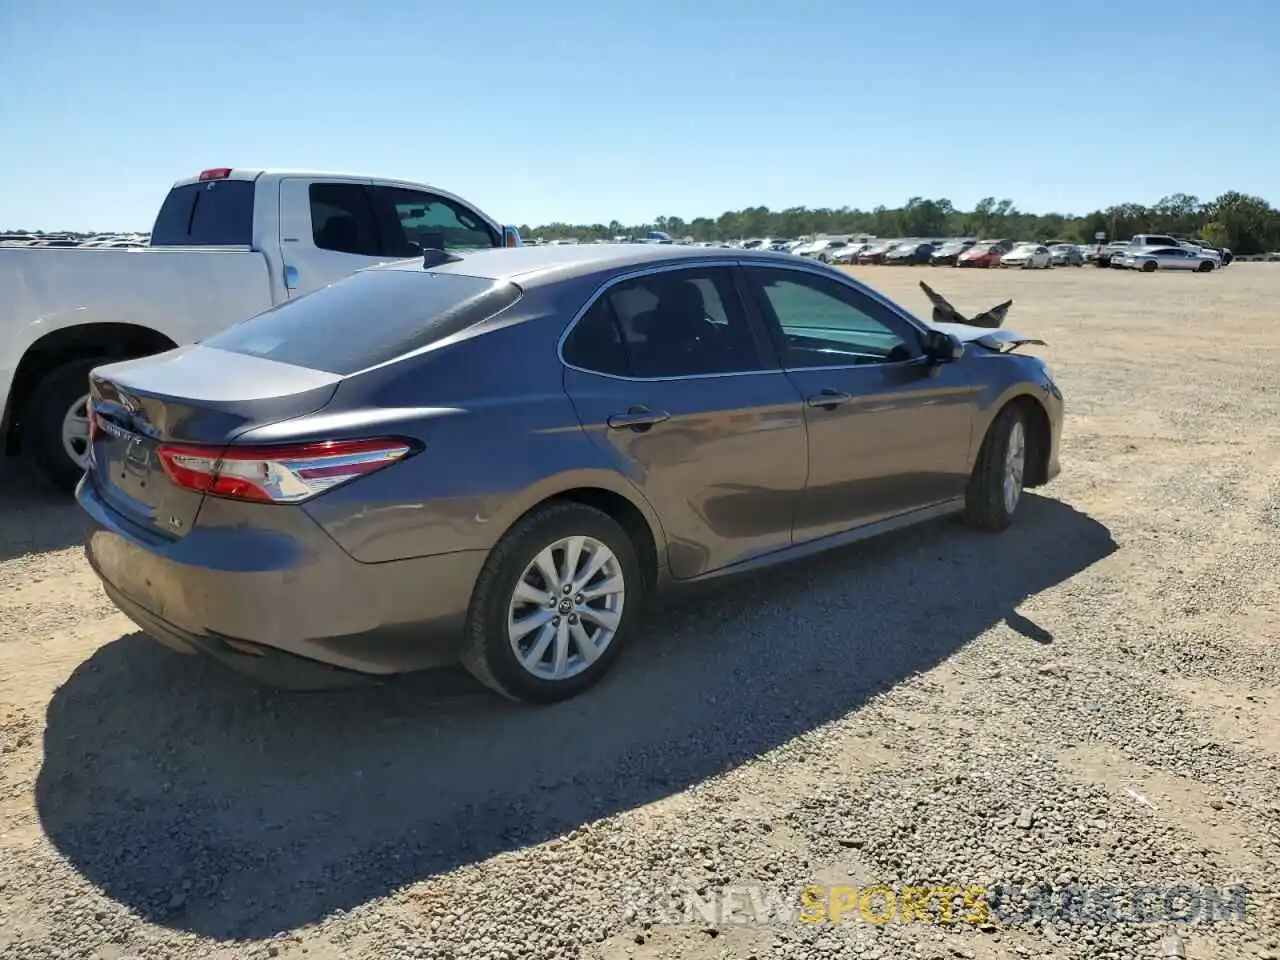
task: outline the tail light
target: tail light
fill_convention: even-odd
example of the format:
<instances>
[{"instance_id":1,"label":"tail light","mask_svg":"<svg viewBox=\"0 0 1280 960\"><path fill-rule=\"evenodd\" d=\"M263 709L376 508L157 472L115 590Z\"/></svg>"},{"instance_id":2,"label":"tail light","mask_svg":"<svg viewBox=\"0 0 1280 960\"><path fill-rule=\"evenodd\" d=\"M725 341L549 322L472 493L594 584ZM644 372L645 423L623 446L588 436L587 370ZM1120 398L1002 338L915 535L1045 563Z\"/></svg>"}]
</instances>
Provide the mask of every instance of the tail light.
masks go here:
<instances>
[{"instance_id":1,"label":"tail light","mask_svg":"<svg viewBox=\"0 0 1280 960\"><path fill-rule=\"evenodd\" d=\"M202 182L225 179L229 178L232 172L232 168L212 168L201 171L197 179Z\"/></svg>"},{"instance_id":2,"label":"tail light","mask_svg":"<svg viewBox=\"0 0 1280 960\"><path fill-rule=\"evenodd\" d=\"M417 450L409 441L393 438L380 438L269 446L217 447L174 444L164 444L157 451L163 469L173 482L184 489L233 500L272 503L299 503L362 476L370 474L402 460Z\"/></svg>"}]
</instances>

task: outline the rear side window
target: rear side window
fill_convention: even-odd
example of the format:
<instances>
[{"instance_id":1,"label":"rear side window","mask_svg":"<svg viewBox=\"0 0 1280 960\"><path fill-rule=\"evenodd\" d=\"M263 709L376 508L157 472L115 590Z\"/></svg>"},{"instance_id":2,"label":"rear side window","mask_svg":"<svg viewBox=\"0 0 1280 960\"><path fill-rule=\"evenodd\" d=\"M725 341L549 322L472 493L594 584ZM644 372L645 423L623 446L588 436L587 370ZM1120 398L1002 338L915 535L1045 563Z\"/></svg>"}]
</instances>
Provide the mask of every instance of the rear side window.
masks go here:
<instances>
[{"instance_id":1,"label":"rear side window","mask_svg":"<svg viewBox=\"0 0 1280 960\"><path fill-rule=\"evenodd\" d=\"M610 301L607 297L600 297L572 329L563 346L562 355L566 363L584 370L618 376L630 376L631 372L628 352Z\"/></svg>"},{"instance_id":2,"label":"rear side window","mask_svg":"<svg viewBox=\"0 0 1280 960\"><path fill-rule=\"evenodd\" d=\"M252 241L255 183L250 180L215 180L184 185L171 189L163 204L152 229L151 246L197 246L250 245Z\"/></svg>"},{"instance_id":3,"label":"rear side window","mask_svg":"<svg viewBox=\"0 0 1280 960\"><path fill-rule=\"evenodd\" d=\"M356 255L377 256L381 254L378 232L367 188L361 184L338 183L315 183L309 187L309 201L315 247L320 249Z\"/></svg>"},{"instance_id":4,"label":"rear side window","mask_svg":"<svg viewBox=\"0 0 1280 960\"><path fill-rule=\"evenodd\" d=\"M359 273L273 308L204 341L204 346L346 376L435 343L496 315L519 300L521 290L510 282L426 271L379 270Z\"/></svg>"}]
</instances>

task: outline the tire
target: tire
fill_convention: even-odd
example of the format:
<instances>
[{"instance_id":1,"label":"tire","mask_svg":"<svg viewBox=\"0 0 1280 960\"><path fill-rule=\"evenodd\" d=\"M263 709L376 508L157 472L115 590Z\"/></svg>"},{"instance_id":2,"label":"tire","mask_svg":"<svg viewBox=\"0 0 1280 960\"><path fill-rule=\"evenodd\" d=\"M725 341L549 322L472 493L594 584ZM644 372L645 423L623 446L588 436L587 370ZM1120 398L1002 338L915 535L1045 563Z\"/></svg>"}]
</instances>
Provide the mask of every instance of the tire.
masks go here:
<instances>
[{"instance_id":1,"label":"tire","mask_svg":"<svg viewBox=\"0 0 1280 960\"><path fill-rule=\"evenodd\" d=\"M1142 272L1154 272L1157 268L1157 264L1153 261L1144 262L1141 268Z\"/></svg>"},{"instance_id":2,"label":"tire","mask_svg":"<svg viewBox=\"0 0 1280 960\"><path fill-rule=\"evenodd\" d=\"M621 654L645 599L646 587L634 545L625 530L605 512L578 503L556 502L536 509L510 529L492 550L477 580L467 617L462 663L480 682L514 701L548 705L578 696L600 680ZM575 604L575 595L544 590L550 584L534 570L539 554L571 538L581 538L607 548L613 559L603 569L610 579L621 578L622 592L599 598L607 603L612 596L621 608L613 634L592 662L585 659L575 641L570 620L600 638L601 623L571 611L590 609L593 600ZM528 575L538 582L533 588L543 590L564 605L558 614L529 602L521 608L522 615L548 623L549 636L543 637L543 628L535 628L513 642L508 631L517 589ZM543 651L536 666L541 670L553 670L555 652L562 636L572 673L560 678L541 676L523 665L514 648L526 640L531 648L542 640ZM558 570L565 563L562 549L552 555Z\"/></svg>"},{"instance_id":3,"label":"tire","mask_svg":"<svg viewBox=\"0 0 1280 960\"><path fill-rule=\"evenodd\" d=\"M1205 273L1210 272L1214 269L1214 265L1210 262L1204 262L1197 267L1197 272Z\"/></svg>"},{"instance_id":4,"label":"tire","mask_svg":"<svg viewBox=\"0 0 1280 960\"><path fill-rule=\"evenodd\" d=\"M84 464L72 459L71 453L64 444L64 423L74 407L87 400L89 371L107 362L107 358L73 360L44 375L29 399L22 417L22 447L24 454L30 456L49 483L62 492L72 493L84 473Z\"/></svg>"},{"instance_id":5,"label":"tire","mask_svg":"<svg viewBox=\"0 0 1280 960\"><path fill-rule=\"evenodd\" d=\"M1027 438L1024 416L1018 406L1010 404L1003 408L992 423L982 444L966 490L964 521L976 529L988 532L998 532L1007 528L1012 522L1021 499L1026 468ZM1019 465L1015 474L1010 476L1014 460L1010 455L1013 444L1020 446ZM1010 498L1006 496L1006 478L1010 481L1015 492Z\"/></svg>"}]
</instances>

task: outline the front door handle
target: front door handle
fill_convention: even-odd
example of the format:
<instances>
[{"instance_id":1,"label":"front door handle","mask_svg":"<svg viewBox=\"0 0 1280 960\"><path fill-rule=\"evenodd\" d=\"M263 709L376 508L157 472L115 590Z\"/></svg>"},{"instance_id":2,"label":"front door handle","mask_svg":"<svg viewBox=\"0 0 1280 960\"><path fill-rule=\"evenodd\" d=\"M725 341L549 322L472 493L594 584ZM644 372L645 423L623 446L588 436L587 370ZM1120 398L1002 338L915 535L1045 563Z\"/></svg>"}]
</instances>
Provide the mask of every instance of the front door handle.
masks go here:
<instances>
[{"instance_id":1,"label":"front door handle","mask_svg":"<svg viewBox=\"0 0 1280 960\"><path fill-rule=\"evenodd\" d=\"M654 425L670 419L670 414L664 411L656 411L644 406L633 406L624 414L616 414L609 417L606 422L611 429L629 429L639 432L646 431Z\"/></svg>"},{"instance_id":2,"label":"front door handle","mask_svg":"<svg viewBox=\"0 0 1280 960\"><path fill-rule=\"evenodd\" d=\"M832 389L824 389L818 394L808 398L807 405L812 408L819 408L832 410L839 406L850 402L853 398L850 394Z\"/></svg>"}]
</instances>

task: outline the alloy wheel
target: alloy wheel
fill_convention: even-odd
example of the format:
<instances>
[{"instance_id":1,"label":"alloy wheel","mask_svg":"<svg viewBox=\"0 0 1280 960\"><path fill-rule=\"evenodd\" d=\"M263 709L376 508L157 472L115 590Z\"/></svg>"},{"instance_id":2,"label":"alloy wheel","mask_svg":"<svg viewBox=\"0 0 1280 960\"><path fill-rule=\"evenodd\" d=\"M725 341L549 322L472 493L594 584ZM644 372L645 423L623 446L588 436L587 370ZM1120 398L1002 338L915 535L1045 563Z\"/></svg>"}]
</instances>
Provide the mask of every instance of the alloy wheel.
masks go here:
<instances>
[{"instance_id":1,"label":"alloy wheel","mask_svg":"<svg viewBox=\"0 0 1280 960\"><path fill-rule=\"evenodd\" d=\"M1003 498L1006 511L1011 514L1015 511L1018 505L1023 487L1026 455L1025 433L1022 421L1015 421L1010 429L1006 450L1003 484Z\"/></svg>"},{"instance_id":2,"label":"alloy wheel","mask_svg":"<svg viewBox=\"0 0 1280 960\"><path fill-rule=\"evenodd\" d=\"M626 593L625 579L619 559L606 544L590 536L572 536L556 541L539 552L518 578L508 609L507 636L517 660L526 671L540 680L563 681L581 674L605 652L614 639L621 620Z\"/></svg>"},{"instance_id":3,"label":"alloy wheel","mask_svg":"<svg viewBox=\"0 0 1280 960\"><path fill-rule=\"evenodd\" d=\"M85 395L77 399L66 412L63 419L61 435L63 448L69 458L81 469L88 469L90 448L89 397Z\"/></svg>"}]
</instances>

